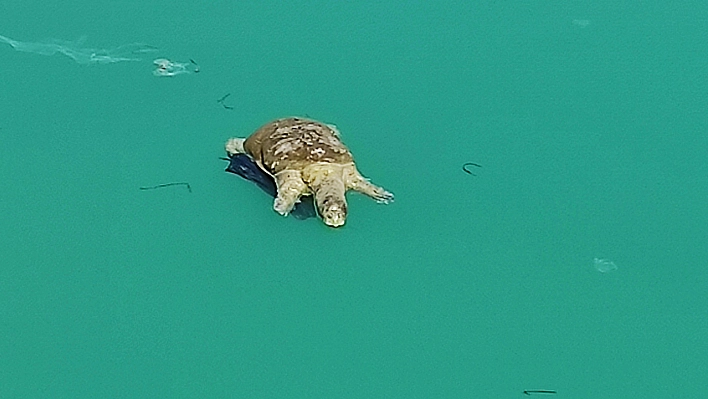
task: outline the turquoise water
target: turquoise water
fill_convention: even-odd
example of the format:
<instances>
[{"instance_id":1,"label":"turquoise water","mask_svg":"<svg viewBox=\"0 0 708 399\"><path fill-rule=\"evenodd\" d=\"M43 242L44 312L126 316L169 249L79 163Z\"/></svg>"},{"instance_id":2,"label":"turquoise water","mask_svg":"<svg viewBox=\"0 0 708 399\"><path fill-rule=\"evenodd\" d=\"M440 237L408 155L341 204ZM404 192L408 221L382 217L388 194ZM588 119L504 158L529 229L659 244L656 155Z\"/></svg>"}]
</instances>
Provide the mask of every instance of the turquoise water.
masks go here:
<instances>
[{"instance_id":1,"label":"turquoise water","mask_svg":"<svg viewBox=\"0 0 708 399\"><path fill-rule=\"evenodd\" d=\"M405 2L261 1L256 5L237 2L26 2L0 4L0 35L27 45L73 40L75 49L107 49L144 42L160 49L135 61L83 65L66 55L19 51L5 41L0 47L0 398L522 398L524 389L556 390L555 398L702 398L708 369L708 306L707 104L705 3L533 2ZM350 216L346 226L334 231L318 221L283 218L273 212L271 199L252 184L224 172L223 143L231 136L246 136L264 123L281 116L304 115L337 124L364 174L396 194L396 203L383 206L353 192L349 197ZM201 71L168 78L152 75L154 58L197 62ZM193 193L180 186L142 192L138 187L189 181ZM617 265L605 273L595 270L595 258ZM461 171L464 162L480 163L474 177ZM228 110L216 102L229 92Z\"/></svg>"}]
</instances>

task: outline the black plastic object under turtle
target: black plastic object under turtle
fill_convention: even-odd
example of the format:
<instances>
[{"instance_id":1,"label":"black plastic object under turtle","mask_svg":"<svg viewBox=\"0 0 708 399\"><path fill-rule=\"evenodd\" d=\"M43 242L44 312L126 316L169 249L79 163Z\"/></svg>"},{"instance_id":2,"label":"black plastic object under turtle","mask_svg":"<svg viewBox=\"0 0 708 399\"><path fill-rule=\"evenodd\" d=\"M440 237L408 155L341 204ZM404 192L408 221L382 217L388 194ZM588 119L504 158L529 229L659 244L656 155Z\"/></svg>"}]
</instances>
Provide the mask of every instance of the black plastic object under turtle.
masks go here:
<instances>
[{"instance_id":1,"label":"black plastic object under turtle","mask_svg":"<svg viewBox=\"0 0 708 399\"><path fill-rule=\"evenodd\" d=\"M245 179L253 182L265 192L275 199L277 194L277 190L275 182L273 178L258 167L247 154L236 154L229 157L229 164L226 171L240 176ZM290 213L297 219L302 220L316 217L317 216L312 196L303 196Z\"/></svg>"}]
</instances>

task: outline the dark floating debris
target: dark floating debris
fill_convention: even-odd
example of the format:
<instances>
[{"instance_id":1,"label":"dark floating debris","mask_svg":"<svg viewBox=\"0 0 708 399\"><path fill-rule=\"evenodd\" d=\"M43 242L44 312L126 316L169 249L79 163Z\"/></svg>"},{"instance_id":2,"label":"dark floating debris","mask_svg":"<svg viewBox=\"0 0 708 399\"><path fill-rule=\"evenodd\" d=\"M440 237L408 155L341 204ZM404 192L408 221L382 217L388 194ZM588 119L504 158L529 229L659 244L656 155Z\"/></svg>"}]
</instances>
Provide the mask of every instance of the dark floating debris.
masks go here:
<instances>
[{"instance_id":1,"label":"dark floating debris","mask_svg":"<svg viewBox=\"0 0 708 399\"><path fill-rule=\"evenodd\" d=\"M482 166L478 164L470 162L463 164L462 168L464 172L474 176L478 176L475 174L467 168L469 166L473 166L481 168Z\"/></svg>"},{"instance_id":2,"label":"dark floating debris","mask_svg":"<svg viewBox=\"0 0 708 399\"><path fill-rule=\"evenodd\" d=\"M525 395L540 394L554 394L558 393L554 390L526 390L523 392Z\"/></svg>"},{"instance_id":3,"label":"dark floating debris","mask_svg":"<svg viewBox=\"0 0 708 399\"><path fill-rule=\"evenodd\" d=\"M192 190L190 184L185 182L175 182L173 183L169 183L161 184L154 186L144 187L140 187L140 190L149 190L162 188L172 186L176 186L181 185L186 186L186 187L191 194Z\"/></svg>"},{"instance_id":4,"label":"dark floating debris","mask_svg":"<svg viewBox=\"0 0 708 399\"><path fill-rule=\"evenodd\" d=\"M276 184L272 176L266 173L258 167L248 155L244 154L235 154L227 158L220 158L229 162L226 171L237 175L256 184L262 190L275 199L277 192ZM297 220L305 220L311 218L315 218L317 215L314 203L314 197L312 195L301 197L300 202L296 203L291 213Z\"/></svg>"}]
</instances>

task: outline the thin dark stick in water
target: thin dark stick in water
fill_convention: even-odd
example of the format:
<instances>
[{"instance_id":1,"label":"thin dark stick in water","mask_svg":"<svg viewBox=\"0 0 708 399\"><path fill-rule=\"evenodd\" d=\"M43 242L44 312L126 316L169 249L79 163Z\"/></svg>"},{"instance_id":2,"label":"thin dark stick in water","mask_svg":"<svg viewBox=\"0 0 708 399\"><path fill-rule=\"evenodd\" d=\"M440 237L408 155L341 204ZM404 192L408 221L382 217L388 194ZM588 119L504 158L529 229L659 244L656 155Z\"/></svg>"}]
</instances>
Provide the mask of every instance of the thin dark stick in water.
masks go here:
<instances>
[{"instance_id":1,"label":"thin dark stick in water","mask_svg":"<svg viewBox=\"0 0 708 399\"><path fill-rule=\"evenodd\" d=\"M231 93L228 93L216 102L219 103L226 109L233 110L234 108L234 107L226 105L224 102L225 99L230 96Z\"/></svg>"},{"instance_id":2,"label":"thin dark stick in water","mask_svg":"<svg viewBox=\"0 0 708 399\"><path fill-rule=\"evenodd\" d=\"M467 166L471 166L482 167L481 165L474 163L469 162L464 164L463 164L462 168L464 172L465 172L471 175L475 176L477 175L471 172L471 171L467 169Z\"/></svg>"},{"instance_id":3,"label":"thin dark stick in water","mask_svg":"<svg viewBox=\"0 0 708 399\"><path fill-rule=\"evenodd\" d=\"M190 61L194 66L195 64L195 68L194 73L199 73L200 69L198 64L192 59L190 59Z\"/></svg>"},{"instance_id":4,"label":"thin dark stick in water","mask_svg":"<svg viewBox=\"0 0 708 399\"><path fill-rule=\"evenodd\" d=\"M192 193L192 190L190 184L185 182L175 182L173 183L169 183L161 184L154 186L144 187L140 187L140 190L149 190L167 187L172 186L182 185L186 186L189 192Z\"/></svg>"},{"instance_id":5,"label":"thin dark stick in water","mask_svg":"<svg viewBox=\"0 0 708 399\"><path fill-rule=\"evenodd\" d=\"M526 390L523 392L525 395L538 394L556 394L557 392L553 390Z\"/></svg>"}]
</instances>

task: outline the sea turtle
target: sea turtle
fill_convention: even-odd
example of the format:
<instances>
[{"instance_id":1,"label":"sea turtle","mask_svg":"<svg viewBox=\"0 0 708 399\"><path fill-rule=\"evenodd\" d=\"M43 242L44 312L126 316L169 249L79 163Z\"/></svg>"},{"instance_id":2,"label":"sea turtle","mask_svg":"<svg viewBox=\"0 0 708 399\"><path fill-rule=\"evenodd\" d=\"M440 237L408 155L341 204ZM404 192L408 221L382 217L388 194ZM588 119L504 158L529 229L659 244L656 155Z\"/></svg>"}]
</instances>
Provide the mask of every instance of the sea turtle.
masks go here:
<instances>
[{"instance_id":1,"label":"sea turtle","mask_svg":"<svg viewBox=\"0 0 708 399\"><path fill-rule=\"evenodd\" d=\"M334 126L306 118L293 117L280 119L267 123L247 138L230 138L225 145L228 156L244 153L252 157L259 167L275 178L277 189L277 196L274 201L274 210L286 217L302 195L314 195L316 207L325 224L334 227L344 225L347 214L346 191L350 189L366 194L381 203L393 202L393 194L371 183L358 172L351 151L341 142L339 132Z\"/></svg>"}]
</instances>

